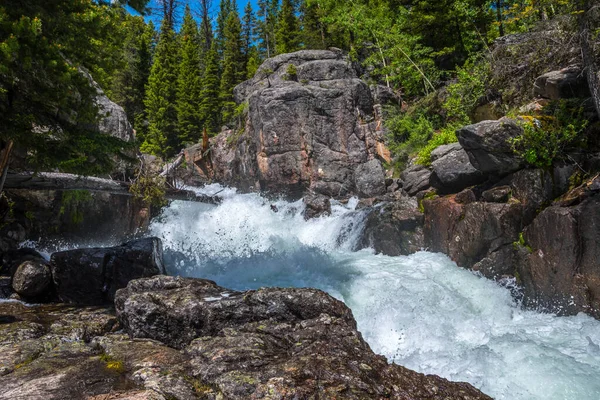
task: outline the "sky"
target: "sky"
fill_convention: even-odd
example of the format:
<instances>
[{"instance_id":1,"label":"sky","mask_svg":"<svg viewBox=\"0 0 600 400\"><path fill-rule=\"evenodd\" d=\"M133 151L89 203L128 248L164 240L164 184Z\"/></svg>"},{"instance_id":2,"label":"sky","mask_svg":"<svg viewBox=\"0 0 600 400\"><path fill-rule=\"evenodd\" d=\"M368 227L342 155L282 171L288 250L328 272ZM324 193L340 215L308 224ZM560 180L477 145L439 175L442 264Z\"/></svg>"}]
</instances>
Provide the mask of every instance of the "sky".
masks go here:
<instances>
[{"instance_id":1,"label":"sky","mask_svg":"<svg viewBox=\"0 0 600 400\"><path fill-rule=\"evenodd\" d=\"M162 17L160 14L160 7L157 0L150 0L148 6L155 11L152 15L147 16L145 20L152 20L158 29ZM186 4L189 4L192 10L197 10L199 1L197 0L180 0L180 5L178 8L177 22L180 23L183 15L183 11ZM257 5L257 0L237 0L237 3L240 15L242 18L244 9L249 2L251 3L256 13ZM218 13L220 0L212 0L211 15L214 21Z\"/></svg>"}]
</instances>

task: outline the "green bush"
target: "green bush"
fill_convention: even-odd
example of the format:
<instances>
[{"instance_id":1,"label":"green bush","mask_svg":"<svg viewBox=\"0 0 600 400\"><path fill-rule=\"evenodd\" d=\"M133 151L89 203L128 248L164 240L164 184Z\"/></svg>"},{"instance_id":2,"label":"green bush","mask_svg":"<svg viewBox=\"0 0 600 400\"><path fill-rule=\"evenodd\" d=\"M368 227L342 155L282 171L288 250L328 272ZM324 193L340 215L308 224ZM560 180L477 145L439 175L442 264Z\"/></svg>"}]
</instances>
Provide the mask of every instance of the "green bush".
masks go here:
<instances>
[{"instance_id":1,"label":"green bush","mask_svg":"<svg viewBox=\"0 0 600 400\"><path fill-rule=\"evenodd\" d=\"M518 120L523 129L523 134L511 140L512 149L523 158L528 164L540 168L550 168L555 161L564 158L567 148L577 145L581 146L585 144L576 142L585 140L581 134L587 126L588 122L583 116L583 108L573 101L562 100L550 103L539 114L518 116Z\"/></svg>"},{"instance_id":2,"label":"green bush","mask_svg":"<svg viewBox=\"0 0 600 400\"><path fill-rule=\"evenodd\" d=\"M431 152L439 146L457 142L456 129L459 128L455 125L449 125L437 133L433 135L431 139L427 143L418 153L416 162L421 165L430 166L431 164Z\"/></svg>"}]
</instances>

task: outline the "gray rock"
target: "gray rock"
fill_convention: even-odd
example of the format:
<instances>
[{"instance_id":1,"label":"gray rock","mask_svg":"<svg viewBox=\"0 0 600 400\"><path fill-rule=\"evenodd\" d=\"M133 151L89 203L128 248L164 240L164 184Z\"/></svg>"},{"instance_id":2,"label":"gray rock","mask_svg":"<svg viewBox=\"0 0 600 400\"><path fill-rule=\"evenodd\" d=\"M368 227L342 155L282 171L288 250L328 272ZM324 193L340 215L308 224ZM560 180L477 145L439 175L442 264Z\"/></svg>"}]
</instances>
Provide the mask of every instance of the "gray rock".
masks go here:
<instances>
[{"instance_id":1,"label":"gray rock","mask_svg":"<svg viewBox=\"0 0 600 400\"><path fill-rule=\"evenodd\" d=\"M373 208L369 213L365 221L363 230L358 245L358 249L371 248L375 250L375 252L391 256L408 255L416 252L424 248L423 227L424 216L419 210L417 201L413 198L404 197L397 201L379 205Z\"/></svg>"},{"instance_id":2,"label":"gray rock","mask_svg":"<svg viewBox=\"0 0 600 400\"><path fill-rule=\"evenodd\" d=\"M471 189L465 189L460 192L456 194L455 199L456 202L460 204L467 204L475 202L477 199L475 194L473 190Z\"/></svg>"},{"instance_id":3,"label":"gray rock","mask_svg":"<svg viewBox=\"0 0 600 400\"><path fill-rule=\"evenodd\" d=\"M500 176L506 175L522 168L524 164L523 160L515 154L510 143L510 139L515 138L522 134L522 129L515 121L508 118L503 118L496 121L485 121L464 127L457 131L459 142L467 153L472 164L475 168L484 173Z\"/></svg>"},{"instance_id":4,"label":"gray rock","mask_svg":"<svg viewBox=\"0 0 600 400\"><path fill-rule=\"evenodd\" d=\"M444 149L436 154L437 159L432 164L433 172L430 179L430 183L440 194L453 193L458 192L467 187L482 183L487 179L486 175L473 167L466 152L458 144L442 146Z\"/></svg>"},{"instance_id":5,"label":"gray rock","mask_svg":"<svg viewBox=\"0 0 600 400\"><path fill-rule=\"evenodd\" d=\"M332 197L345 197L356 194L355 173L359 166L374 158L385 159L384 130L374 110L374 99L368 85L358 78L352 63L342 53L335 51L300 51L295 53L280 55L265 61L254 78L237 86L235 90L236 102L247 102L248 110L244 132L232 141L230 133L222 133L211 141L211 159L205 168L199 165L199 169L207 171L210 179L233 185L244 190L257 189L287 194L297 199L309 191ZM286 78L291 64L295 66L297 79L293 81Z\"/></svg>"},{"instance_id":6,"label":"gray rock","mask_svg":"<svg viewBox=\"0 0 600 400\"><path fill-rule=\"evenodd\" d=\"M130 142L134 140L135 136L131 125L123 108L109 99L99 85L94 81L89 72L80 67L80 72L89 80L91 84L96 90L97 94L95 99L98 110L100 116L97 128L99 132L118 138L126 142Z\"/></svg>"},{"instance_id":7,"label":"gray rock","mask_svg":"<svg viewBox=\"0 0 600 400\"><path fill-rule=\"evenodd\" d=\"M52 282L51 270L45 262L33 261L26 261L19 266L13 276L12 283L12 287L17 294L26 298L35 298L47 294Z\"/></svg>"},{"instance_id":8,"label":"gray rock","mask_svg":"<svg viewBox=\"0 0 600 400\"><path fill-rule=\"evenodd\" d=\"M247 323L272 319L281 322L294 323L315 318L322 314L342 319L352 326L357 326L351 312L343 303L316 289L288 289L270 288L242 293L225 289L208 280L162 276L131 281L126 288L118 291L115 298L115 306L118 318L131 336L137 338L149 338L157 340L176 348L183 348L196 338L203 336L212 336L227 328Z\"/></svg>"},{"instance_id":9,"label":"gray rock","mask_svg":"<svg viewBox=\"0 0 600 400\"><path fill-rule=\"evenodd\" d=\"M432 151L430 157L432 162L433 162L453 152L462 150L462 146L457 142L458 143L453 143L445 145L438 146L437 148Z\"/></svg>"},{"instance_id":10,"label":"gray rock","mask_svg":"<svg viewBox=\"0 0 600 400\"><path fill-rule=\"evenodd\" d=\"M116 247L79 249L53 253L50 261L53 279L57 295L61 302L90 305L111 303L117 290L126 286L129 280L166 273L163 262L162 244L159 238L147 238L132 241Z\"/></svg>"},{"instance_id":11,"label":"gray rock","mask_svg":"<svg viewBox=\"0 0 600 400\"><path fill-rule=\"evenodd\" d=\"M510 186L498 186L483 192L482 197L487 202L500 203L504 203L508 202L512 194L512 190Z\"/></svg>"},{"instance_id":12,"label":"gray rock","mask_svg":"<svg viewBox=\"0 0 600 400\"><path fill-rule=\"evenodd\" d=\"M367 197L374 197L382 194L386 192L385 177L385 172L379 160L374 159L358 166L355 171L355 184L357 192L360 196Z\"/></svg>"},{"instance_id":13,"label":"gray rock","mask_svg":"<svg viewBox=\"0 0 600 400\"><path fill-rule=\"evenodd\" d=\"M401 178L404 183L403 188L409 195L414 196L419 192L427 189L430 187L430 183L431 171L427 168L421 165L416 164L411 166L401 173Z\"/></svg>"},{"instance_id":14,"label":"gray rock","mask_svg":"<svg viewBox=\"0 0 600 400\"><path fill-rule=\"evenodd\" d=\"M303 214L305 219L309 219L331 214L331 203L329 197L313 193L307 195L302 199L305 205L305 209Z\"/></svg>"},{"instance_id":15,"label":"gray rock","mask_svg":"<svg viewBox=\"0 0 600 400\"><path fill-rule=\"evenodd\" d=\"M553 100L573 98L586 98L590 97L589 87L584 73L580 67L572 66L556 71L549 72L539 77L535 80L533 93L534 95Z\"/></svg>"}]
</instances>

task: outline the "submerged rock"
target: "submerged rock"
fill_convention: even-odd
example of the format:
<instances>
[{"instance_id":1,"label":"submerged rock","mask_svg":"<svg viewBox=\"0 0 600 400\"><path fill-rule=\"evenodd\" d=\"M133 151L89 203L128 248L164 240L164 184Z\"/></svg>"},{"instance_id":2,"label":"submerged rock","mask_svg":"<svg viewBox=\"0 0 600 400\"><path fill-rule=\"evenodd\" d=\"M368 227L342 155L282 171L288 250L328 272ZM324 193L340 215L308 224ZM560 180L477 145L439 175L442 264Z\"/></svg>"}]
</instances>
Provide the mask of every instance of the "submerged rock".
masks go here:
<instances>
[{"instance_id":1,"label":"submerged rock","mask_svg":"<svg viewBox=\"0 0 600 400\"><path fill-rule=\"evenodd\" d=\"M303 213L305 219L310 219L322 216L331 214L331 203L329 197L313 193L307 195L302 199L305 205L305 209Z\"/></svg>"},{"instance_id":2,"label":"submerged rock","mask_svg":"<svg viewBox=\"0 0 600 400\"><path fill-rule=\"evenodd\" d=\"M163 263L162 244L159 238L147 238L132 241L116 247L104 248L91 248L72 250L54 253L50 262L54 284L57 296L62 302L91 305L112 303L116 290L125 287L130 280L145 277L166 273Z\"/></svg>"}]
</instances>

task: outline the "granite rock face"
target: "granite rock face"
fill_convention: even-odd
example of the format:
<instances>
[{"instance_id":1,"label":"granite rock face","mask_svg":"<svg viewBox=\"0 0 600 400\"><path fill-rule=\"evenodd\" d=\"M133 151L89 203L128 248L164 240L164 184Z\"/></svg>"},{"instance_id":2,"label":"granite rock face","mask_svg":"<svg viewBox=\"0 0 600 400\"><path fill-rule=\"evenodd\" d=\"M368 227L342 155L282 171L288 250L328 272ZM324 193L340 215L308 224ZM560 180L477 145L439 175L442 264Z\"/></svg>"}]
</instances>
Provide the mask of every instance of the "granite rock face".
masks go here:
<instances>
[{"instance_id":1,"label":"granite rock face","mask_svg":"<svg viewBox=\"0 0 600 400\"><path fill-rule=\"evenodd\" d=\"M376 159L389 161L389 153L384 144L384 131L375 107L374 95L368 85L358 77L355 67L340 51L303 51L280 55L265 61L254 78L239 85L234 91L237 103L247 103L248 110L243 132L226 131L213 140L209 174L211 179L231 184L243 190L256 189L288 194L294 197L301 197L307 189L332 197L343 197L353 194L361 194L363 165ZM383 96L382 90L375 90L378 101L389 101L389 96Z\"/></svg>"}]
</instances>

